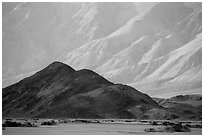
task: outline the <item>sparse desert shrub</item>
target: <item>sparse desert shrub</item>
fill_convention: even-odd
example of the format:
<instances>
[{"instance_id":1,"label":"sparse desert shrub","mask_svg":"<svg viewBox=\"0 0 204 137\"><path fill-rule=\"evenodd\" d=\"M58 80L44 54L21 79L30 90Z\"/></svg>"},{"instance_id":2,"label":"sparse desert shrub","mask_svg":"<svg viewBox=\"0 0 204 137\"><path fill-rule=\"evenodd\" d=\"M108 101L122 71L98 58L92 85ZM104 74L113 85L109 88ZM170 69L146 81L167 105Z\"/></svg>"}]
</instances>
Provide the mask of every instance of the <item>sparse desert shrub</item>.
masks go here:
<instances>
[{"instance_id":1,"label":"sparse desert shrub","mask_svg":"<svg viewBox=\"0 0 204 137\"><path fill-rule=\"evenodd\" d=\"M19 122L6 121L2 126L3 127L37 127L37 125L32 124L29 122L27 122L23 124Z\"/></svg>"},{"instance_id":2,"label":"sparse desert shrub","mask_svg":"<svg viewBox=\"0 0 204 137\"><path fill-rule=\"evenodd\" d=\"M146 132L190 132L190 128L184 125L184 126L180 124L173 124L175 125L165 127L163 128L154 128L156 129L152 128L150 128L143 130Z\"/></svg>"},{"instance_id":3,"label":"sparse desert shrub","mask_svg":"<svg viewBox=\"0 0 204 137\"><path fill-rule=\"evenodd\" d=\"M42 125L56 125L56 122L53 120L49 121L45 121L40 124Z\"/></svg>"},{"instance_id":4,"label":"sparse desert shrub","mask_svg":"<svg viewBox=\"0 0 204 137\"><path fill-rule=\"evenodd\" d=\"M151 122L151 125L157 125L159 124L155 121Z\"/></svg>"},{"instance_id":5,"label":"sparse desert shrub","mask_svg":"<svg viewBox=\"0 0 204 137\"><path fill-rule=\"evenodd\" d=\"M68 121L67 120L63 120L62 123L68 123Z\"/></svg>"},{"instance_id":6,"label":"sparse desert shrub","mask_svg":"<svg viewBox=\"0 0 204 137\"><path fill-rule=\"evenodd\" d=\"M144 130L146 132L159 132L155 129L153 128L149 128Z\"/></svg>"},{"instance_id":7,"label":"sparse desert shrub","mask_svg":"<svg viewBox=\"0 0 204 137\"><path fill-rule=\"evenodd\" d=\"M133 122L130 120L125 120L125 122Z\"/></svg>"},{"instance_id":8,"label":"sparse desert shrub","mask_svg":"<svg viewBox=\"0 0 204 137\"><path fill-rule=\"evenodd\" d=\"M22 124L18 122L7 121L1 126L4 127L21 127L22 125Z\"/></svg>"},{"instance_id":9,"label":"sparse desert shrub","mask_svg":"<svg viewBox=\"0 0 204 137\"><path fill-rule=\"evenodd\" d=\"M146 120L142 120L140 122L144 123L148 123L150 122Z\"/></svg>"},{"instance_id":10,"label":"sparse desert shrub","mask_svg":"<svg viewBox=\"0 0 204 137\"><path fill-rule=\"evenodd\" d=\"M202 125L194 124L193 125L187 124L186 126L190 127L191 128L202 128Z\"/></svg>"},{"instance_id":11,"label":"sparse desert shrub","mask_svg":"<svg viewBox=\"0 0 204 137\"><path fill-rule=\"evenodd\" d=\"M190 132L190 128L189 128L186 126L179 126L175 125L177 126L166 127L164 128L164 132Z\"/></svg>"},{"instance_id":12,"label":"sparse desert shrub","mask_svg":"<svg viewBox=\"0 0 204 137\"><path fill-rule=\"evenodd\" d=\"M22 124L22 126L27 127L37 127L37 125L35 125L29 122L25 122L27 123Z\"/></svg>"},{"instance_id":13,"label":"sparse desert shrub","mask_svg":"<svg viewBox=\"0 0 204 137\"><path fill-rule=\"evenodd\" d=\"M163 128L162 132L175 132L173 127L169 126L164 128Z\"/></svg>"},{"instance_id":14,"label":"sparse desert shrub","mask_svg":"<svg viewBox=\"0 0 204 137\"><path fill-rule=\"evenodd\" d=\"M165 126L171 125L170 124L170 122L165 121L161 124Z\"/></svg>"},{"instance_id":15,"label":"sparse desert shrub","mask_svg":"<svg viewBox=\"0 0 204 137\"><path fill-rule=\"evenodd\" d=\"M28 127L32 127L32 124L29 122L25 122L22 126Z\"/></svg>"},{"instance_id":16,"label":"sparse desert shrub","mask_svg":"<svg viewBox=\"0 0 204 137\"><path fill-rule=\"evenodd\" d=\"M90 121L88 120L81 120L82 123L90 123Z\"/></svg>"},{"instance_id":17,"label":"sparse desert shrub","mask_svg":"<svg viewBox=\"0 0 204 137\"><path fill-rule=\"evenodd\" d=\"M183 125L179 123L180 124L175 124L171 127L173 127L175 132L190 132L190 128L185 125Z\"/></svg>"},{"instance_id":18,"label":"sparse desert shrub","mask_svg":"<svg viewBox=\"0 0 204 137\"><path fill-rule=\"evenodd\" d=\"M187 127L191 127L191 125L189 124L185 124Z\"/></svg>"},{"instance_id":19,"label":"sparse desert shrub","mask_svg":"<svg viewBox=\"0 0 204 137\"><path fill-rule=\"evenodd\" d=\"M98 121L96 120L89 120L90 123L98 123Z\"/></svg>"}]
</instances>

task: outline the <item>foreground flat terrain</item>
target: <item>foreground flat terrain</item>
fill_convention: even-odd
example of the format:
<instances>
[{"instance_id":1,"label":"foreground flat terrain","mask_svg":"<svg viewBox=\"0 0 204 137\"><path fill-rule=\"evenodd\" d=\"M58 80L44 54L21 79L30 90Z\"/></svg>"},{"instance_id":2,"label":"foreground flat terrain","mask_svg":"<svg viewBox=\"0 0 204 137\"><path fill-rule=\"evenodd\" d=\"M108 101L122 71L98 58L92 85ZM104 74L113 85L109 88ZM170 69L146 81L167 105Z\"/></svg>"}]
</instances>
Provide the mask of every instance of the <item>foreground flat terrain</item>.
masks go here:
<instances>
[{"instance_id":1,"label":"foreground flat terrain","mask_svg":"<svg viewBox=\"0 0 204 137\"><path fill-rule=\"evenodd\" d=\"M191 132L180 132L172 133L148 132L144 132L144 129L149 128L160 127L162 126L156 126L144 124L129 124L113 123L109 124L103 123L87 123L89 124L83 123L70 123L68 124L61 124L54 126L50 126L30 127L7 127L6 130L3 130L2 133L4 135L49 135L59 134L61 135L66 135L71 134L69 135L80 134L96 134L100 135L109 134L164 134L162 135L167 134L173 135L175 134L188 135L201 135L202 133L202 128L198 129L199 128L193 128L192 127Z\"/></svg>"}]
</instances>

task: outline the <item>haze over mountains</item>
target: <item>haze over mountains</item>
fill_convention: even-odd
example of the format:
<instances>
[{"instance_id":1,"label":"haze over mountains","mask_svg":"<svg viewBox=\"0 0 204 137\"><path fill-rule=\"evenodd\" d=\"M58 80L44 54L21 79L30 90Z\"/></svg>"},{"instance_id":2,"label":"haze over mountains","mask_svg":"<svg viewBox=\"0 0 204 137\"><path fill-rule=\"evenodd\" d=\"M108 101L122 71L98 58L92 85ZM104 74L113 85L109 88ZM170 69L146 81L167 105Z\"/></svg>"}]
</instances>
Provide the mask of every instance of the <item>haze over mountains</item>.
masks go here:
<instances>
[{"instance_id":1,"label":"haze over mountains","mask_svg":"<svg viewBox=\"0 0 204 137\"><path fill-rule=\"evenodd\" d=\"M67 64L76 70L83 69L89 69L93 70L107 79L115 83L121 83L130 85L142 92L152 96L168 98L175 95L184 94L194 94L202 92L202 8L201 3L17 3L12 5L7 3L3 3L3 33L3 85L4 87L16 82L30 75L46 66L55 60L58 60Z\"/></svg>"}]
</instances>

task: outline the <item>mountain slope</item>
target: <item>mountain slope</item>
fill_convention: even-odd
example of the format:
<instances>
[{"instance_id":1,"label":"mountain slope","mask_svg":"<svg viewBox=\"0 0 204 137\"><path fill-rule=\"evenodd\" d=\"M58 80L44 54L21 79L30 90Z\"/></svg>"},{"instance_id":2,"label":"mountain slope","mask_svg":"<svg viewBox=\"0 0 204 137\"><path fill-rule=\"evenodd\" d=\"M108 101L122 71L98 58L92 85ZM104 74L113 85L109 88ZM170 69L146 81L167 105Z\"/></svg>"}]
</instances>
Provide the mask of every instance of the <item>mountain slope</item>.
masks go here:
<instances>
[{"instance_id":1,"label":"mountain slope","mask_svg":"<svg viewBox=\"0 0 204 137\"><path fill-rule=\"evenodd\" d=\"M181 113L179 114L183 116L182 120L185 116L187 119L202 120L201 113L202 115L202 95L198 94L193 94L195 95L181 95L175 96L171 98L167 99L153 98L157 103L164 107L169 109L173 111L177 111L177 113Z\"/></svg>"},{"instance_id":2,"label":"mountain slope","mask_svg":"<svg viewBox=\"0 0 204 137\"><path fill-rule=\"evenodd\" d=\"M201 16L202 12L200 3L158 3L147 10L142 12L138 15L129 20L126 24L122 26L117 30L105 37L91 41L77 49L70 52L61 60L77 69L86 68L94 70L108 79L114 82L125 83L138 88L142 91L154 96L166 97L180 94L201 93L201 67L198 66L202 64L201 58L202 56L202 45L201 41L202 37L201 28L202 28L201 21ZM168 92L172 89L172 85L175 91L170 94ZM190 76L195 75L195 77Z\"/></svg>"},{"instance_id":3,"label":"mountain slope","mask_svg":"<svg viewBox=\"0 0 204 137\"><path fill-rule=\"evenodd\" d=\"M108 3L69 3L71 2L63 3L26 3L17 3L14 7L8 3L4 3L4 11L11 10L4 13L2 25L3 31L2 30L3 48L3 73L4 81L9 83L3 84L6 86L10 84L9 79L15 79L15 75L19 75L24 73L28 73L32 71L36 71L50 63L54 60L59 60L59 57L73 50L92 40L100 38L110 34L121 26L125 24L127 20L128 20L138 14L133 3L114 3L116 4Z\"/></svg>"},{"instance_id":4,"label":"mountain slope","mask_svg":"<svg viewBox=\"0 0 204 137\"><path fill-rule=\"evenodd\" d=\"M78 70L83 69L90 69L96 72L111 81L130 85L151 96L168 98L180 94L193 94L202 92L202 3L196 2L189 3L181 2L167 2L163 3L48 3L19 3L9 6L8 11L4 9L3 24L3 54L3 87L15 82L32 74L54 60L58 60Z\"/></svg>"},{"instance_id":5,"label":"mountain slope","mask_svg":"<svg viewBox=\"0 0 204 137\"><path fill-rule=\"evenodd\" d=\"M157 103L150 97L146 94L140 92L132 87L125 85L112 83L96 73L90 70L86 69L79 70L77 71L67 65L60 62L54 62L47 67L31 76L26 78L15 84L7 87L2 90L3 117L21 117L28 118L32 117L47 118L121 118L125 119L129 118L142 119L166 119L170 120L175 119L183 119L200 120L201 116L200 108L202 98L194 96L178 96L167 100L163 99L155 99ZM181 107L182 111L178 109ZM191 106L193 104L196 106ZM199 110L196 109L197 106Z\"/></svg>"},{"instance_id":6,"label":"mountain slope","mask_svg":"<svg viewBox=\"0 0 204 137\"><path fill-rule=\"evenodd\" d=\"M151 108L158 107L156 108L162 108L156 103L148 96L128 86L118 84L114 84L108 81L96 73L90 70L85 69L77 71L66 65L62 63L58 62L54 62L44 69L27 78L26 78L15 84L10 86L3 89L3 116L6 117L78 117L85 118L87 117L92 118L96 117L101 118L115 117L120 118L126 118L127 114L129 118L133 116L126 110L126 109L132 106L138 106L136 105L146 104Z\"/></svg>"},{"instance_id":7,"label":"mountain slope","mask_svg":"<svg viewBox=\"0 0 204 137\"><path fill-rule=\"evenodd\" d=\"M155 61L150 64L149 64L147 69L143 71L143 73L136 77L135 80L140 81L142 77L143 79L144 84L136 84L137 82L135 84L140 90L145 91L151 90L152 92L151 96L152 95L157 96L158 93L162 97L168 98L169 95L178 95L182 93L187 94L192 94L199 93L201 92L202 82L202 74L201 76L202 68L201 66L202 62L202 57L201 59L202 53L201 34L197 36L197 38L187 44L165 56ZM158 61L161 65L158 67ZM155 64L158 68L155 69ZM129 85L134 85L133 83ZM157 92L154 92L155 89Z\"/></svg>"}]
</instances>

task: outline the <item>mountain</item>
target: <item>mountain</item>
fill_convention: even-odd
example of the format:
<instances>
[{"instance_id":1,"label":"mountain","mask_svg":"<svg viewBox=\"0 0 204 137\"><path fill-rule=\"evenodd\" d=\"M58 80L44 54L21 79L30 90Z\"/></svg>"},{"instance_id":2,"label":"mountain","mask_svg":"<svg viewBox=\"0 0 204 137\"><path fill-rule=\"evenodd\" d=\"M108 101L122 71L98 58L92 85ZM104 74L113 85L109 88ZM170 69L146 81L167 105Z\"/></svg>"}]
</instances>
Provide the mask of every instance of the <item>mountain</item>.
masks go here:
<instances>
[{"instance_id":1,"label":"mountain","mask_svg":"<svg viewBox=\"0 0 204 137\"><path fill-rule=\"evenodd\" d=\"M55 60L62 62L78 70L83 69L89 69L96 72L108 80L117 83L123 83L138 89L140 91L154 97L169 98L176 95L195 94L202 94L202 3L196 2L162 2L160 3L15 3L11 4L7 3L3 3L2 33L3 45L3 87L10 85L38 71Z\"/></svg>"},{"instance_id":2,"label":"mountain","mask_svg":"<svg viewBox=\"0 0 204 137\"><path fill-rule=\"evenodd\" d=\"M158 105L152 100L149 96L138 91L131 87L125 85L119 84L114 84L110 82L101 76L94 72L90 70L84 69L77 71L69 66L59 62L54 62L42 70L29 77L26 78L15 84L10 86L3 89L3 116L6 117L70 117L91 118L124 117L132 117L130 113L126 110L133 106L142 105L146 105L153 109L153 107L162 108Z\"/></svg>"},{"instance_id":3,"label":"mountain","mask_svg":"<svg viewBox=\"0 0 204 137\"><path fill-rule=\"evenodd\" d=\"M191 119L202 120L202 95L200 94L196 94L192 95L180 95L169 98L170 99L153 98L158 104L164 107L174 111L178 111L176 112L181 114L179 115L182 115L182 120L185 116L186 119Z\"/></svg>"},{"instance_id":4,"label":"mountain","mask_svg":"<svg viewBox=\"0 0 204 137\"><path fill-rule=\"evenodd\" d=\"M146 94L143 93L129 86L120 84L115 84L107 80L98 74L90 70L86 69L79 70L77 71L67 65L60 62L54 62L47 67L31 76L26 78L15 84L2 89L3 117L24 117L31 118L29 117L50 118L125 118L148 119L166 119L170 120L179 118L182 119L201 120L201 104L202 96L178 96L167 100L158 98L154 100ZM182 112L180 108L186 108ZM186 112L185 116L180 114ZM195 106L191 106L194 102Z\"/></svg>"},{"instance_id":5,"label":"mountain","mask_svg":"<svg viewBox=\"0 0 204 137\"><path fill-rule=\"evenodd\" d=\"M24 73L29 73L32 71L36 71L50 63L54 60L58 60L59 56L71 51L92 40L100 38L110 34L121 26L125 24L127 20L138 14L133 3L93 3L73 3L69 2L65 3L9 3L4 2L3 5L3 10L4 12L2 22L3 56L3 67L4 87L13 83L12 81L20 80L15 76L22 75L25 77Z\"/></svg>"},{"instance_id":6,"label":"mountain","mask_svg":"<svg viewBox=\"0 0 204 137\"><path fill-rule=\"evenodd\" d=\"M152 96L158 96L167 98L171 96L182 94L190 94L201 93L201 85L202 80L201 76L202 54L202 33L201 16L202 12L200 3L158 3L137 15L131 19L124 25L109 35L100 39L93 40L78 48L68 53L62 60L64 62L72 66L77 69L86 68L94 70L109 80L116 82L125 83L134 87L136 87L142 91L147 93Z\"/></svg>"},{"instance_id":7,"label":"mountain","mask_svg":"<svg viewBox=\"0 0 204 137\"><path fill-rule=\"evenodd\" d=\"M129 84L132 85L137 86L140 90L145 91L151 90L151 94L152 96L156 96L160 93L160 97L164 97L168 98L168 96L183 94L197 94L201 93L202 89L202 54L202 46L201 42L202 40L201 36L203 35L198 35L196 38L187 44L163 57L156 60L148 64L148 68L143 71L140 75L136 77L136 81L140 81L140 83L133 83ZM142 79L143 82L141 82L141 77Z\"/></svg>"},{"instance_id":8,"label":"mountain","mask_svg":"<svg viewBox=\"0 0 204 137\"><path fill-rule=\"evenodd\" d=\"M9 82L7 79L16 79L12 76L21 75L26 76L25 73L29 73L40 69L50 63L60 52L65 50L64 48L66 45L64 39L59 40L65 44L58 43L57 48L54 42L59 38L53 35L59 35L60 28L65 24L69 26L73 26L73 21L71 17L78 9L80 6L80 4L72 3L31 3L27 3L18 3L12 8L6 12L4 14L2 18L2 34L3 44L2 48L4 52L2 53L3 59L2 61L3 65L3 78ZM7 9L12 4L4 2L3 5L3 9ZM65 30L65 28L62 29Z\"/></svg>"}]
</instances>

